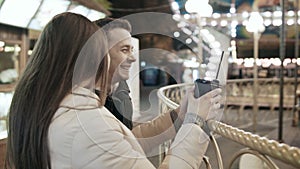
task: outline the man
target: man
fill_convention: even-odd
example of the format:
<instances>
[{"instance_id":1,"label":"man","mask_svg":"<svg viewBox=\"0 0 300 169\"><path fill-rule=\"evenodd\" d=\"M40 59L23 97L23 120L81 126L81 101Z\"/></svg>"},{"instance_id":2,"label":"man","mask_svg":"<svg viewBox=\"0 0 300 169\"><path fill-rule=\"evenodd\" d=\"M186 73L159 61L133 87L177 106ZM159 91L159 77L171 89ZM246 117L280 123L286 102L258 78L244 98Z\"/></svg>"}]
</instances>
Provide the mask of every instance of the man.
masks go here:
<instances>
[{"instance_id":1,"label":"man","mask_svg":"<svg viewBox=\"0 0 300 169\"><path fill-rule=\"evenodd\" d=\"M126 126L130 129L132 129L132 115L133 111L131 99L129 96L130 91L127 83L126 82L129 78L129 70L132 63L136 61L136 60L133 54L133 49L130 32L131 30L130 24L124 20L119 20L112 22L113 19L108 18L96 21L97 25L103 28L107 34L109 43L109 54L111 58L110 66L109 71L109 77L108 82L110 83L109 94L106 101L105 106L110 111ZM109 23L113 23L115 24L107 24Z\"/></svg>"},{"instance_id":2,"label":"man","mask_svg":"<svg viewBox=\"0 0 300 169\"><path fill-rule=\"evenodd\" d=\"M128 21L121 19L104 18L94 22L107 33L109 48L109 54L111 59L109 71L109 81L111 88L107 91L110 91L106 101L105 107L126 126L130 129L137 138L148 138L139 140L145 152L153 147L173 138L181 125L184 115L181 115L182 118L178 118L178 113L180 108L163 114L157 118L147 123L137 124L133 126L132 119L132 115L133 111L131 99L129 95L130 91L126 82L129 78L129 70L132 63L136 61L133 54L133 46L131 40L131 26ZM186 107L186 104L182 107Z\"/></svg>"},{"instance_id":3,"label":"man","mask_svg":"<svg viewBox=\"0 0 300 169\"><path fill-rule=\"evenodd\" d=\"M198 120L203 119L203 112L207 113L208 110L212 112L218 112L213 109L219 109L220 94L221 90L217 91L213 91L201 97L197 101L193 96L192 91L188 91L188 93L181 101L180 105L177 109L165 112L153 120L145 123L132 124L132 106L131 99L129 96L129 89L126 81L129 77L129 69L132 63L136 61L133 55L133 46L131 42L131 26L128 21L120 19L112 19L108 18L95 21L97 25L105 31L108 39L110 60L109 77L110 78L108 82L110 86L109 93L105 105L110 112L132 131L147 156L157 155L151 153L154 148L168 140L175 139L171 146L162 164L162 166L170 165L166 168L187 168L194 166L193 168L198 168L202 157L208 145L208 141L207 132L203 138L203 129L202 132L186 134L199 129L194 128L194 124L201 124ZM197 117L202 117L202 118L189 118L190 116L186 116L186 112L190 112L189 114L197 113ZM201 149L194 149L195 145ZM193 123L191 127L188 123ZM188 100L191 103L188 105ZM182 125L184 120L184 125Z\"/></svg>"}]
</instances>

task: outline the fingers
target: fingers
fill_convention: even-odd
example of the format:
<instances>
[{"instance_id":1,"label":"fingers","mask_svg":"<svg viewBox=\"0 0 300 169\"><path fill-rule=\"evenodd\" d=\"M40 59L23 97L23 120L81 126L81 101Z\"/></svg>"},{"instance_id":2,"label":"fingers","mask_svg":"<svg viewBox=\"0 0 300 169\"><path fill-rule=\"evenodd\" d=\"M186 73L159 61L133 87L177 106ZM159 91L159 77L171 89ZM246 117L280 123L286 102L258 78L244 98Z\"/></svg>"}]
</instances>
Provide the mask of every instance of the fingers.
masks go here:
<instances>
[{"instance_id":1,"label":"fingers","mask_svg":"<svg viewBox=\"0 0 300 169\"><path fill-rule=\"evenodd\" d=\"M193 86L194 87L190 87L186 89L186 95L188 95L189 97L190 94L194 95L194 91L195 87Z\"/></svg>"},{"instance_id":2,"label":"fingers","mask_svg":"<svg viewBox=\"0 0 300 169\"><path fill-rule=\"evenodd\" d=\"M195 86L193 86L188 88L187 89L188 92L193 92L195 88Z\"/></svg>"},{"instance_id":3,"label":"fingers","mask_svg":"<svg viewBox=\"0 0 300 169\"><path fill-rule=\"evenodd\" d=\"M221 108L221 104L217 102L218 103L215 103L211 104L209 112L210 111L211 112L215 112L220 110Z\"/></svg>"},{"instance_id":4,"label":"fingers","mask_svg":"<svg viewBox=\"0 0 300 169\"><path fill-rule=\"evenodd\" d=\"M221 88L217 88L205 94L206 95L211 96L209 97L214 97L220 94L221 94L222 91Z\"/></svg>"},{"instance_id":5,"label":"fingers","mask_svg":"<svg viewBox=\"0 0 300 169\"><path fill-rule=\"evenodd\" d=\"M216 103L212 105L212 109L216 110L221 108L221 104L220 103Z\"/></svg>"},{"instance_id":6,"label":"fingers","mask_svg":"<svg viewBox=\"0 0 300 169\"><path fill-rule=\"evenodd\" d=\"M220 120L220 119L222 116L222 107L220 103L215 103L213 104L212 104L209 110L209 112L207 116L206 120L214 119L215 120Z\"/></svg>"},{"instance_id":7,"label":"fingers","mask_svg":"<svg viewBox=\"0 0 300 169\"><path fill-rule=\"evenodd\" d=\"M202 96L198 98L203 98L207 99L215 97L221 94L222 90L221 88L215 88L217 89L213 89L213 90L206 93Z\"/></svg>"},{"instance_id":8,"label":"fingers","mask_svg":"<svg viewBox=\"0 0 300 169\"><path fill-rule=\"evenodd\" d=\"M213 90L198 98L195 98L194 96L194 92L190 90L187 90L187 96L188 100L187 107L187 112L192 112L196 113L201 117L204 119L210 119L215 117L219 115L218 114L217 112L221 112L221 108L222 96L220 95L222 91L220 88Z\"/></svg>"},{"instance_id":9,"label":"fingers","mask_svg":"<svg viewBox=\"0 0 300 169\"><path fill-rule=\"evenodd\" d=\"M218 111L211 111L207 116L206 120L220 120L222 116L222 112Z\"/></svg>"},{"instance_id":10,"label":"fingers","mask_svg":"<svg viewBox=\"0 0 300 169\"><path fill-rule=\"evenodd\" d=\"M217 95L217 96L211 98L210 101L212 103L216 103L221 102L222 98L222 96L221 95Z\"/></svg>"},{"instance_id":11,"label":"fingers","mask_svg":"<svg viewBox=\"0 0 300 169\"><path fill-rule=\"evenodd\" d=\"M216 102L220 102L222 98L220 95L222 91L220 88L217 88L209 92L198 98L195 98L194 95L194 91L188 90L187 92L189 100L200 100L201 98L210 99L211 101L211 103Z\"/></svg>"}]
</instances>

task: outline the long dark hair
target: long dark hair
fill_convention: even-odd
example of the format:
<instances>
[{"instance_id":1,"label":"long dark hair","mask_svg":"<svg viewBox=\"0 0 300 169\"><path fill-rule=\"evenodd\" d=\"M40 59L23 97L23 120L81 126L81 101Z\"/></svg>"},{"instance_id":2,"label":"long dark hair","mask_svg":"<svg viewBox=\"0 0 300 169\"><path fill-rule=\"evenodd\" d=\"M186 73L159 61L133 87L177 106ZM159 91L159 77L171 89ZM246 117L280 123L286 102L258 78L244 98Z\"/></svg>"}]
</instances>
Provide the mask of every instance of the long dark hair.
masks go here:
<instances>
[{"instance_id":1,"label":"long dark hair","mask_svg":"<svg viewBox=\"0 0 300 169\"><path fill-rule=\"evenodd\" d=\"M52 119L60 103L67 94L71 92L73 87L79 85L82 81L86 81L93 77L97 78L92 82L100 82L100 89L106 94L108 61L106 53L107 47L107 43L104 35L97 26L86 18L80 15L66 12L56 16L46 25L39 38L28 63L16 87L8 116L8 135L6 161L5 168L24 169L51 169L51 164L48 143L48 130ZM88 54L84 56L86 60L79 60L84 64L79 64L78 70L86 71L81 75L76 75L76 80L74 80L74 70L78 58L84 48L91 50ZM86 42L90 41L92 34L94 37L90 47L86 48ZM100 105L104 104L106 96L102 95L100 98ZM85 70L94 67L95 71L87 70Z\"/></svg>"}]
</instances>

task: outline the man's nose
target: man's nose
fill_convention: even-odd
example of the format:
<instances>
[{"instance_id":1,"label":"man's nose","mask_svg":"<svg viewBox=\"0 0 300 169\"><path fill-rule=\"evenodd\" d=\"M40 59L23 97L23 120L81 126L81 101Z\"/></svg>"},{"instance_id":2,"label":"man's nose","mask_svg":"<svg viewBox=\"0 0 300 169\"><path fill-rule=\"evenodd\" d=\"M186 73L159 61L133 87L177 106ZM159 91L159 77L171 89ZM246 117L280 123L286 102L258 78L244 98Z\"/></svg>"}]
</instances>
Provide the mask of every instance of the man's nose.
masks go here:
<instances>
[{"instance_id":1,"label":"man's nose","mask_svg":"<svg viewBox=\"0 0 300 169\"><path fill-rule=\"evenodd\" d=\"M136 61L137 54L135 52L131 52L131 53L128 58L129 61L134 62Z\"/></svg>"}]
</instances>

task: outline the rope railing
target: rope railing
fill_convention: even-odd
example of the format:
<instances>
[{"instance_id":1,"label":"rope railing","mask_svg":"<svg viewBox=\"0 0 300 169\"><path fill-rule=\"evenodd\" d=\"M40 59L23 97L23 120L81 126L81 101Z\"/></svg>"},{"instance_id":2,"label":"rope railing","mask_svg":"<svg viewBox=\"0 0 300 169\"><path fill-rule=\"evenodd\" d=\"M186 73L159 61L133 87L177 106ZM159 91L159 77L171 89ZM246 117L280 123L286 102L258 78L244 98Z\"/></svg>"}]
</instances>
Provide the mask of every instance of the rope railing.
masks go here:
<instances>
[{"instance_id":1,"label":"rope railing","mask_svg":"<svg viewBox=\"0 0 300 169\"><path fill-rule=\"evenodd\" d=\"M280 143L274 140L271 140L265 137L262 137L255 134L250 133L223 123L215 121L210 121L210 123L209 127L214 128L214 132L220 135L238 143L248 147L262 154L267 155L274 158L299 168L300 166L300 149L296 147L290 146L284 143Z\"/></svg>"},{"instance_id":2,"label":"rope railing","mask_svg":"<svg viewBox=\"0 0 300 169\"><path fill-rule=\"evenodd\" d=\"M254 151L258 153L249 153L256 155L262 159L271 168L276 168L274 163L268 158L261 158L267 156L274 158L291 165L297 168L300 168L300 149L296 147L291 146L284 143L280 143L274 140L271 140L265 137L262 137L258 135L248 132L242 130L224 123L216 121L210 120L208 123L210 128L214 133L236 142L247 147L251 149L247 152L252 152ZM180 106L176 103L179 103L182 96L183 96L185 88L194 85L189 83L184 83L182 84L177 84L163 87L158 90L158 96L160 100L160 106L165 109L167 107L170 109L174 109ZM240 151L239 155L245 154L245 149Z\"/></svg>"}]
</instances>

